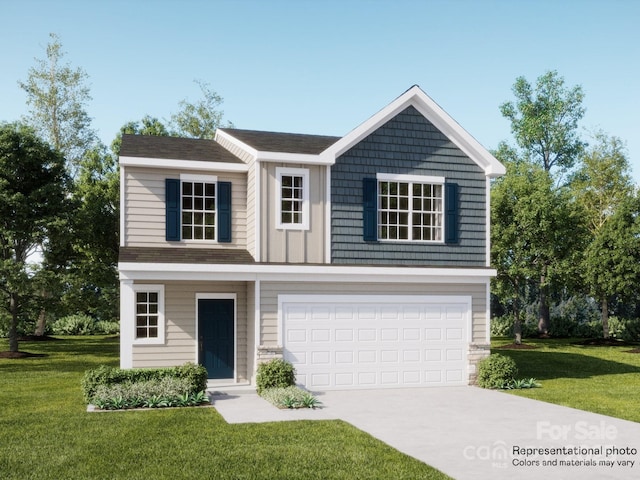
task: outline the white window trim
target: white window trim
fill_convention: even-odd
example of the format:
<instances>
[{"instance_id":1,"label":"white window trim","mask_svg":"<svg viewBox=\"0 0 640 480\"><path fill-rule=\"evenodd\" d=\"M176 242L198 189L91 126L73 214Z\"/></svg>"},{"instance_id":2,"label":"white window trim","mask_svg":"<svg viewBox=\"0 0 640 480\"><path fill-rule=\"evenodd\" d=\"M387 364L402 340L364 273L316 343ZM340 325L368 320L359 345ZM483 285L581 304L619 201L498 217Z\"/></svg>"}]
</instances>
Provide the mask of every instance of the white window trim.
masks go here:
<instances>
[{"instance_id":1,"label":"white window trim","mask_svg":"<svg viewBox=\"0 0 640 480\"><path fill-rule=\"evenodd\" d=\"M156 284L135 284L132 286L133 296L132 315L133 321L131 326L133 338L133 345L165 345L165 316L164 285ZM136 338L136 309L137 301L136 296L137 292L151 292L158 293L158 338Z\"/></svg>"},{"instance_id":2,"label":"white window trim","mask_svg":"<svg viewBox=\"0 0 640 480\"><path fill-rule=\"evenodd\" d=\"M309 169L297 168L276 167L276 190L275 194L276 212L276 229L287 230L309 230ZM301 176L303 180L302 218L302 222L298 224L294 224L282 223L281 219L282 213L282 200L281 196L282 188L282 175L292 175Z\"/></svg>"},{"instance_id":3,"label":"white window trim","mask_svg":"<svg viewBox=\"0 0 640 480\"><path fill-rule=\"evenodd\" d=\"M439 176L429 176L401 174L376 173L376 182L385 181L393 182L414 183L440 185L443 187L442 194L442 211L441 240L425 240L403 239L385 239L379 238L378 232L376 232L379 242L384 243L401 243L424 244L445 244L445 226L446 218L445 214L446 210L444 187L445 181L445 177ZM409 209L409 222L408 227L410 233L412 226L411 217L412 209ZM377 194L377 201L379 198L379 191Z\"/></svg>"},{"instance_id":4,"label":"white window trim","mask_svg":"<svg viewBox=\"0 0 640 480\"><path fill-rule=\"evenodd\" d=\"M211 175L201 175L180 173L180 213L181 211L180 220L180 242L187 244L218 244L218 239L217 241L219 230L217 201L218 203L218 194L217 187L218 177ZM208 239L186 239L182 238L182 218L183 182L216 183L216 195L215 199L216 203L215 214L215 239L212 240Z\"/></svg>"}]
</instances>

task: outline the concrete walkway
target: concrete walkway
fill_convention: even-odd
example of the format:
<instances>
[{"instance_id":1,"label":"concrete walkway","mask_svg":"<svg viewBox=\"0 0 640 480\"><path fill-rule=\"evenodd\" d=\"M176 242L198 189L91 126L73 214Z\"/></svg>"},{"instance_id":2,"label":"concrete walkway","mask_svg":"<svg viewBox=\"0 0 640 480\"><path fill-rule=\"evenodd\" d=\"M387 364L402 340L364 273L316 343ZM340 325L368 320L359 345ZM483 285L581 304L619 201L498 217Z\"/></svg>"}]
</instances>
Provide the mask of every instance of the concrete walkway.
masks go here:
<instances>
[{"instance_id":1,"label":"concrete walkway","mask_svg":"<svg viewBox=\"0 0 640 480\"><path fill-rule=\"evenodd\" d=\"M317 397L322 403L322 408L314 410L279 410L253 393L212 394L212 404L229 423L250 423L312 419L341 419L370 434L395 448L436 468L458 480L475 479L583 479L619 479L640 478L640 424L523 398L505 393L472 387L449 387L445 388L425 388L335 391L319 393Z\"/></svg>"}]
</instances>

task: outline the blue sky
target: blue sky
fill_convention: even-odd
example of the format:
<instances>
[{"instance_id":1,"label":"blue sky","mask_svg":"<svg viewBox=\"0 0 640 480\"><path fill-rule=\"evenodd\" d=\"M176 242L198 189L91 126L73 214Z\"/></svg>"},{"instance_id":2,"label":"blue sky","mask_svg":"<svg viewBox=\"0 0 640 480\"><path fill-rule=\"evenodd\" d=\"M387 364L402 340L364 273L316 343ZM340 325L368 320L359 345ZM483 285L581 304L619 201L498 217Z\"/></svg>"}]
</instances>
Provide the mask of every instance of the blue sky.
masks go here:
<instances>
[{"instance_id":1,"label":"blue sky","mask_svg":"<svg viewBox=\"0 0 640 480\"><path fill-rule=\"evenodd\" d=\"M16 82L25 78L36 57L43 59L50 32L58 33L71 65L86 70L93 99L87 109L102 140L109 145L122 124L150 115L166 120L184 98L194 101L201 97L195 78L209 83L224 99L224 116L239 128L333 135L344 135L416 83L488 149L495 148L500 140L511 140L510 123L499 114L499 104L513 98L511 88L518 75L533 81L548 70L557 70L570 86L580 84L584 88L586 113L581 125L587 132L599 128L626 141L636 183L640 183L640 138L637 119L640 106L640 3L633 0L447 1L442 0L338 1L113 0L109 1L41 0L0 0L0 45L0 121L18 120L27 110L24 94Z\"/></svg>"}]
</instances>

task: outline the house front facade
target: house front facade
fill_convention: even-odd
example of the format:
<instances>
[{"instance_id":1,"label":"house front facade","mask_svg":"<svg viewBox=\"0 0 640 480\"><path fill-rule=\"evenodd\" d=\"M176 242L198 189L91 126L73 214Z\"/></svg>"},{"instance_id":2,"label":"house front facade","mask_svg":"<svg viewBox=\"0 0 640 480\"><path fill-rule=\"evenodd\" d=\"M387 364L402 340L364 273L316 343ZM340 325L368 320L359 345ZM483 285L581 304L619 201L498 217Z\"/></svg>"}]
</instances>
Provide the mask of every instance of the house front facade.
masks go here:
<instances>
[{"instance_id":1,"label":"house front facade","mask_svg":"<svg viewBox=\"0 0 640 480\"><path fill-rule=\"evenodd\" d=\"M215 140L124 135L120 155L121 191L121 240L119 264L121 292L121 368L173 366L189 362L204 364L212 382L223 384L254 384L257 364L271 358L283 358L295 364L298 382L311 390L469 384L474 379L477 361L489 354L489 281L496 274L489 264L489 180L504 173L505 168L416 85L342 138L219 128Z\"/></svg>"}]
</instances>

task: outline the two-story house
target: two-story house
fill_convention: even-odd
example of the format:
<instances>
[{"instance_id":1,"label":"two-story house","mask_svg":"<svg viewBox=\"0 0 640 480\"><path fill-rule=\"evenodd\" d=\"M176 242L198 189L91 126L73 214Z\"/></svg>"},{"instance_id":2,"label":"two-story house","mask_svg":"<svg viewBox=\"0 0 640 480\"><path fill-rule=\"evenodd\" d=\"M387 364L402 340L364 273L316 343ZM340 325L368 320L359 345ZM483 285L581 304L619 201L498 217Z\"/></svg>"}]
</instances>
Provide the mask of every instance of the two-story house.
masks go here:
<instances>
[{"instance_id":1,"label":"two-story house","mask_svg":"<svg viewBox=\"0 0 640 480\"><path fill-rule=\"evenodd\" d=\"M281 356L296 366L298 382L312 389L462 385L474 380L476 362L489 353L489 281L495 274L489 263L489 199L491 178L504 174L505 168L416 85L345 136L333 137L219 128L215 140L124 135L121 150L121 243L119 263L121 290L121 366L125 368L171 366L189 361L204 364L212 381L231 384L254 382L258 362Z\"/></svg>"}]
</instances>

